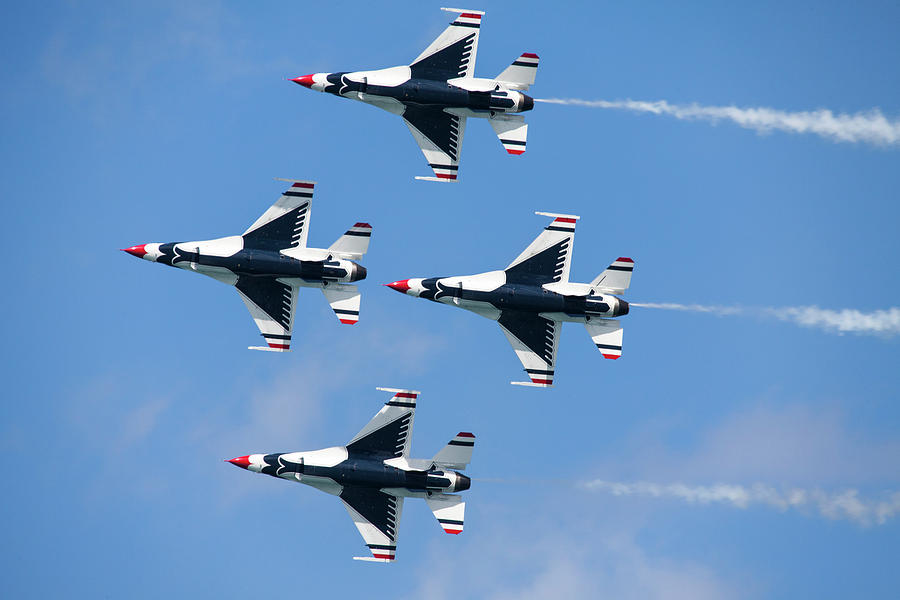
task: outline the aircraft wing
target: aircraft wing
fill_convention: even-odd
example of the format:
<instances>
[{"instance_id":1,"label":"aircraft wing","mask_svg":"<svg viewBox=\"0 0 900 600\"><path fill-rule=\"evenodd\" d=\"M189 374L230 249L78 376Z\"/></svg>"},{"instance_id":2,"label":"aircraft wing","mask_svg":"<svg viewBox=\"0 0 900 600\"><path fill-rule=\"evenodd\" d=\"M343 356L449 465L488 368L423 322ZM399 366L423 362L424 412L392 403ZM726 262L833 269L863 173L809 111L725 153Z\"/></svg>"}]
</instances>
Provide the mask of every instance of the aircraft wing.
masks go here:
<instances>
[{"instance_id":1,"label":"aircraft wing","mask_svg":"<svg viewBox=\"0 0 900 600\"><path fill-rule=\"evenodd\" d=\"M375 455L387 459L399 457L408 457L417 396L419 392L412 390L378 388L379 390L393 392L393 396L382 408L347 445L348 452Z\"/></svg>"},{"instance_id":2,"label":"aircraft wing","mask_svg":"<svg viewBox=\"0 0 900 600\"><path fill-rule=\"evenodd\" d=\"M552 387L557 352L562 323L545 318L532 313L506 310L502 312L498 322L517 355L531 381L527 382L512 382L513 384L540 387Z\"/></svg>"},{"instance_id":3,"label":"aircraft wing","mask_svg":"<svg viewBox=\"0 0 900 600\"><path fill-rule=\"evenodd\" d=\"M250 349L286 352L290 350L290 344L293 318L300 287L272 278L240 276L235 284L236 289L250 312L268 346L251 346Z\"/></svg>"},{"instance_id":4,"label":"aircraft wing","mask_svg":"<svg viewBox=\"0 0 900 600\"><path fill-rule=\"evenodd\" d=\"M307 181L286 180L292 183L291 187L285 191L276 203L272 206L244 232L245 247L249 247L267 250L280 250L293 247L306 247L312 199L315 182Z\"/></svg>"},{"instance_id":5,"label":"aircraft wing","mask_svg":"<svg viewBox=\"0 0 900 600\"><path fill-rule=\"evenodd\" d=\"M442 9L451 12L456 12L460 15L414 60L410 67L412 77L444 81L460 77L473 77L476 58L481 19L484 12L472 10Z\"/></svg>"},{"instance_id":6,"label":"aircraft wing","mask_svg":"<svg viewBox=\"0 0 900 600\"><path fill-rule=\"evenodd\" d=\"M371 557L354 557L354 559L377 562L391 562L395 560L397 537L397 528L402 514L403 498L371 488L353 487L344 487L339 497L343 502L372 555Z\"/></svg>"},{"instance_id":7,"label":"aircraft wing","mask_svg":"<svg viewBox=\"0 0 900 600\"><path fill-rule=\"evenodd\" d=\"M416 177L422 179L444 181L456 181L458 172L459 154L462 143L467 118L446 112L442 108L408 105L403 114L403 118L433 171L435 178Z\"/></svg>"},{"instance_id":8,"label":"aircraft wing","mask_svg":"<svg viewBox=\"0 0 900 600\"><path fill-rule=\"evenodd\" d=\"M538 212L539 215L554 217L554 219L524 251L505 269L508 283L527 283L538 285L554 282L568 282L573 248L576 223L580 216Z\"/></svg>"}]
</instances>

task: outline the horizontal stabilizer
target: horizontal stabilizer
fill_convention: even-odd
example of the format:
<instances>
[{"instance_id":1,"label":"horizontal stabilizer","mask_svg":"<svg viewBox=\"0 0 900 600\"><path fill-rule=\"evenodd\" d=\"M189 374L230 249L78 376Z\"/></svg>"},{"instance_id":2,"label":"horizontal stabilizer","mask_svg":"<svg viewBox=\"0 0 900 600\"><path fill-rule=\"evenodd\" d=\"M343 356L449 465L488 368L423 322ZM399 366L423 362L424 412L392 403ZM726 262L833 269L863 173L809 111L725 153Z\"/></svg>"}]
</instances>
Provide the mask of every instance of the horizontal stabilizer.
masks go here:
<instances>
[{"instance_id":1,"label":"horizontal stabilizer","mask_svg":"<svg viewBox=\"0 0 900 600\"><path fill-rule=\"evenodd\" d=\"M508 88L518 90L528 90L530 86L534 84L539 61L539 57L533 53L523 53L508 67L495 78L496 80L504 83Z\"/></svg>"},{"instance_id":2,"label":"horizontal stabilizer","mask_svg":"<svg viewBox=\"0 0 900 600\"><path fill-rule=\"evenodd\" d=\"M332 284L328 286L321 288L324 295L338 319L344 324L354 324L358 322L360 309L361 296L356 285L336 284Z\"/></svg>"},{"instance_id":3,"label":"horizontal stabilizer","mask_svg":"<svg viewBox=\"0 0 900 600\"><path fill-rule=\"evenodd\" d=\"M434 456L432 460L435 465L440 467L452 469L464 469L471 461L475 441L475 437L472 433L464 432L460 432L441 450Z\"/></svg>"},{"instance_id":4,"label":"horizontal stabilizer","mask_svg":"<svg viewBox=\"0 0 900 600\"><path fill-rule=\"evenodd\" d=\"M464 523L465 502L459 496L444 494L436 494L426 498L426 502L444 531L449 534L458 534L463 531Z\"/></svg>"},{"instance_id":5,"label":"horizontal stabilizer","mask_svg":"<svg viewBox=\"0 0 900 600\"><path fill-rule=\"evenodd\" d=\"M359 260L367 252L372 232L372 226L367 223L357 222L349 229L328 248L329 252L333 253L352 260Z\"/></svg>"},{"instance_id":6,"label":"horizontal stabilizer","mask_svg":"<svg viewBox=\"0 0 900 600\"><path fill-rule=\"evenodd\" d=\"M618 257L610 266L591 282L592 287L605 292L615 294L622 294L629 287L635 262L631 258L623 257Z\"/></svg>"},{"instance_id":7,"label":"horizontal stabilizer","mask_svg":"<svg viewBox=\"0 0 900 600\"><path fill-rule=\"evenodd\" d=\"M587 330L593 341L605 358L614 360L619 358L622 354L623 329L621 324L615 320L593 319L585 324Z\"/></svg>"},{"instance_id":8,"label":"horizontal stabilizer","mask_svg":"<svg viewBox=\"0 0 900 600\"><path fill-rule=\"evenodd\" d=\"M524 122L524 118L520 115L503 115L499 114L488 119L496 134L509 154L520 155L524 153L526 149L526 142L528 125Z\"/></svg>"}]
</instances>

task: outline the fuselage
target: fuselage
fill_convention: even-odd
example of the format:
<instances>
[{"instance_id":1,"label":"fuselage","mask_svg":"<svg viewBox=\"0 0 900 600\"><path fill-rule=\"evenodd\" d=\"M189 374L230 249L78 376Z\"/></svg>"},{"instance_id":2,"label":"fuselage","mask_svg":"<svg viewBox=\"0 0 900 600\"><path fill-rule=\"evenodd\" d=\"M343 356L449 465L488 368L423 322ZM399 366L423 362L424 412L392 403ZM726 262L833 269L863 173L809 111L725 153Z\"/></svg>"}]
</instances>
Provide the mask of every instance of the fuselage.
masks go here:
<instances>
[{"instance_id":1,"label":"fuselage","mask_svg":"<svg viewBox=\"0 0 900 600\"><path fill-rule=\"evenodd\" d=\"M346 447L334 447L316 451L267 454L254 454L230 460L232 463L255 472L307 484L337 495L342 487L359 487L379 489L389 489L404 495L416 496L434 492L444 493L462 491L470 487L470 479L459 472L434 469L425 470L409 468L405 460L370 454L349 453Z\"/></svg>"},{"instance_id":2,"label":"fuselage","mask_svg":"<svg viewBox=\"0 0 900 600\"><path fill-rule=\"evenodd\" d=\"M417 77L407 65L387 69L352 72L318 73L297 78L296 82L312 89L377 105L390 111L401 114L407 105L436 106L459 111L464 115L485 118L497 113L517 113L531 110L534 105L533 99L524 93L509 89L501 82L470 77L445 80Z\"/></svg>"},{"instance_id":3,"label":"fuselage","mask_svg":"<svg viewBox=\"0 0 900 600\"><path fill-rule=\"evenodd\" d=\"M497 320L501 311L512 310L539 314L559 320L583 322L593 317L606 318L618 317L629 313L628 302L610 294L600 294L586 284L569 283L532 284L507 282L505 271L494 271L471 276L417 279L410 279L387 284L391 288L404 293L442 303L456 305Z\"/></svg>"},{"instance_id":4,"label":"fuselage","mask_svg":"<svg viewBox=\"0 0 900 600\"><path fill-rule=\"evenodd\" d=\"M198 272L218 278L226 275L301 279L311 285L330 282L353 282L366 278L366 269L353 261L335 258L324 250L308 248L294 248L279 250L245 248L243 236L231 236L213 240L190 242L153 243L131 248L129 252L147 260Z\"/></svg>"}]
</instances>

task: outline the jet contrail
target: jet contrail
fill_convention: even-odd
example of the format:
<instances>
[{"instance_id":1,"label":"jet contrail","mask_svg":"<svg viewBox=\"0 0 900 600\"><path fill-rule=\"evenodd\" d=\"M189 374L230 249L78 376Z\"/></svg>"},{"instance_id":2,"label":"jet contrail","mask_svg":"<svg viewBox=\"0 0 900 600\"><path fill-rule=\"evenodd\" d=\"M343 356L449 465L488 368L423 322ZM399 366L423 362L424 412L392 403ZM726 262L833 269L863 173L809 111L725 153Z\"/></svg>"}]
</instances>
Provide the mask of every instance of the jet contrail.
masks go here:
<instances>
[{"instance_id":1,"label":"jet contrail","mask_svg":"<svg viewBox=\"0 0 900 600\"><path fill-rule=\"evenodd\" d=\"M817 328L841 334L848 333L878 335L890 337L900 334L900 308L894 307L884 310L878 310L866 313L855 309L845 309L837 310L825 309L815 306L789 307L767 307L757 308L747 307L668 303L629 303L631 307L638 307L709 313L721 316L734 315L756 315L790 322L804 326Z\"/></svg>"},{"instance_id":2,"label":"jet contrail","mask_svg":"<svg viewBox=\"0 0 900 600\"><path fill-rule=\"evenodd\" d=\"M534 101L556 104L627 110L635 112L669 115L682 120L704 120L714 123L724 120L728 120L742 127L764 133L777 130L795 133L812 133L837 142L862 142L884 146L900 145L900 120L887 118L878 108L852 114L835 114L825 108L812 111L788 112L765 107L753 108L743 108L735 106L704 106L694 103L685 105L671 104L664 100L650 102L627 99L619 101L548 98Z\"/></svg>"},{"instance_id":3,"label":"jet contrail","mask_svg":"<svg viewBox=\"0 0 900 600\"><path fill-rule=\"evenodd\" d=\"M882 500L865 499L860 497L857 489L847 489L837 492L828 492L818 489L795 488L780 490L772 486L758 483L750 486L719 484L708 486L692 486L681 483L661 484L649 482L634 482L628 483L594 480L581 483L583 488L609 493L616 496L639 496L659 498L674 498L693 504L724 503L743 510L757 504L784 511L791 509L812 509L818 512L819 516L834 520L849 520L864 526L875 524L882 525L900 513L900 492L888 492Z\"/></svg>"}]
</instances>

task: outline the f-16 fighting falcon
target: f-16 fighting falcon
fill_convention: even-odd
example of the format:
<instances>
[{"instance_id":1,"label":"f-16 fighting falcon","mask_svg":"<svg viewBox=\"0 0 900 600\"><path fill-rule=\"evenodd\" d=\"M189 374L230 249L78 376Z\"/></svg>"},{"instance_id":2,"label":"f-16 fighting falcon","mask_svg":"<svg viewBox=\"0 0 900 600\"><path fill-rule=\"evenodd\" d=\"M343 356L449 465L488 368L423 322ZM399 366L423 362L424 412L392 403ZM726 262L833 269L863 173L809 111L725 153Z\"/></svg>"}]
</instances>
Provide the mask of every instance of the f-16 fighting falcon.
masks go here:
<instances>
[{"instance_id":1,"label":"f-16 fighting falcon","mask_svg":"<svg viewBox=\"0 0 900 600\"><path fill-rule=\"evenodd\" d=\"M632 258L620 257L589 284L568 282L577 216L537 212L554 219L540 234L506 269L468 276L401 280L386 285L399 292L466 309L498 322L516 353L531 381L511 383L540 387L551 387L553 381L562 321L583 323L593 341L605 358L616 359L621 356L623 333L621 324L613 318L629 314L629 303L613 295L623 293L629 286L634 265Z\"/></svg>"},{"instance_id":2,"label":"f-16 fighting falcon","mask_svg":"<svg viewBox=\"0 0 900 600\"><path fill-rule=\"evenodd\" d=\"M356 286L349 284L366 278L366 269L357 263L367 251L372 230L368 223L356 223L327 249L309 248L307 244L312 199L315 181L282 180L292 184L273 205L241 235L203 241L141 244L122 250L139 258L200 273L235 287L249 310L268 346L251 346L250 349L283 352L289 351L296 305L300 287L320 288L341 323L354 325L359 319L360 295Z\"/></svg>"},{"instance_id":3,"label":"f-16 fighting falcon","mask_svg":"<svg viewBox=\"0 0 900 600\"><path fill-rule=\"evenodd\" d=\"M377 70L312 74L291 79L297 83L314 90L368 103L402 117L434 172L435 177L416 177L423 180L448 182L457 180L459 158L467 117L483 118L488 120L508 153L520 156L526 149L527 126L522 115L515 114L533 109L534 100L524 93L534 82L539 60L535 53L523 53L494 79L476 78L474 74L482 11L444 8L442 10L459 14L444 32L409 65Z\"/></svg>"},{"instance_id":4,"label":"f-16 fighting falcon","mask_svg":"<svg viewBox=\"0 0 900 600\"><path fill-rule=\"evenodd\" d=\"M459 496L452 493L469 489L471 482L469 478L453 469L464 469L471 460L475 439L473 434L461 431L431 459L409 459L410 443L418 391L378 388L383 391L393 392L393 396L374 417L347 445L306 452L253 454L226 461L251 471L306 484L337 496L341 499L373 556L354 559L378 562L391 562L395 559L398 529L405 497L423 498L446 533L458 534L463 531L465 504Z\"/></svg>"}]
</instances>

